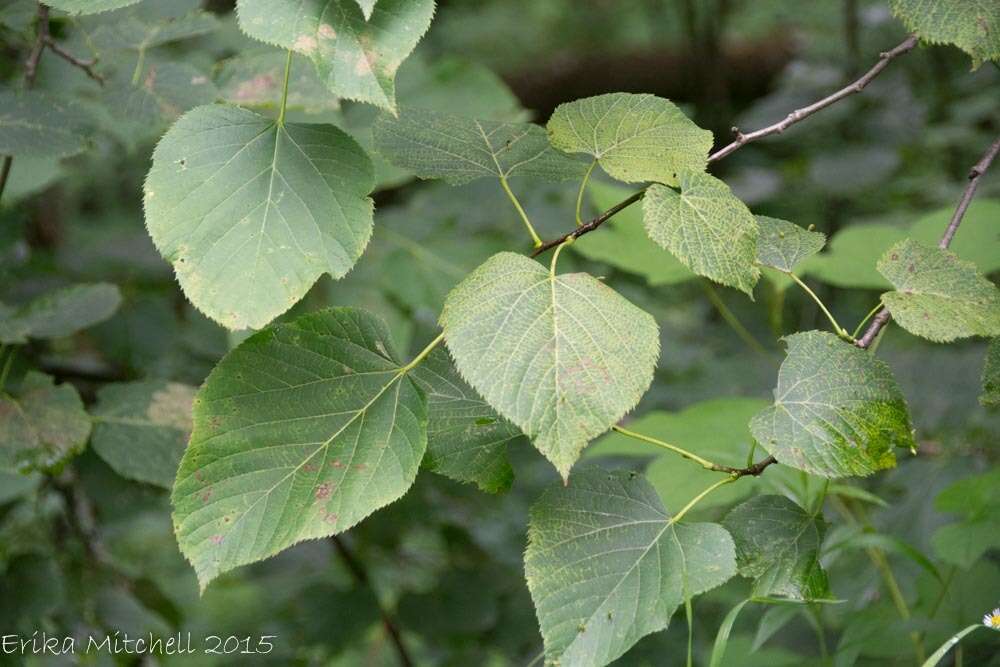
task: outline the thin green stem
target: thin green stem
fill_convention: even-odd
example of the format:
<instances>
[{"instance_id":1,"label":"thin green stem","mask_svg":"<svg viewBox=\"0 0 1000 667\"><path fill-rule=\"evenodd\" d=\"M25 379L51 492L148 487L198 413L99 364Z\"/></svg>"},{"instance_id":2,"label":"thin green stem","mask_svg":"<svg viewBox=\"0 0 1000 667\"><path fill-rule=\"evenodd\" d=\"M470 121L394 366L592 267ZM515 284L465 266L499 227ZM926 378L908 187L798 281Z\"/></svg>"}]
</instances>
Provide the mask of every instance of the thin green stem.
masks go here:
<instances>
[{"instance_id":1,"label":"thin green stem","mask_svg":"<svg viewBox=\"0 0 1000 667\"><path fill-rule=\"evenodd\" d=\"M827 642L823 628L821 613L822 609L821 605L811 604L808 607L808 613L806 617L816 636L821 658L821 664L825 665L829 664L829 652Z\"/></svg>"},{"instance_id":2,"label":"thin green stem","mask_svg":"<svg viewBox=\"0 0 1000 667\"><path fill-rule=\"evenodd\" d=\"M854 343L854 338L842 327L839 324L832 314L825 305L813 291L797 276L790 271L785 273L797 284L815 301L832 325L836 334L847 342Z\"/></svg>"},{"instance_id":3,"label":"thin green stem","mask_svg":"<svg viewBox=\"0 0 1000 667\"><path fill-rule=\"evenodd\" d=\"M563 248L573 243L573 239L568 239L558 246L553 254L550 264L550 278L554 279L556 274L556 270L558 257Z\"/></svg>"},{"instance_id":4,"label":"thin green stem","mask_svg":"<svg viewBox=\"0 0 1000 667\"><path fill-rule=\"evenodd\" d=\"M628 437L655 445L672 451L687 459L692 460L708 470L715 470L718 465L682 448L653 437L625 429L619 426L613 426L612 430Z\"/></svg>"},{"instance_id":5,"label":"thin green stem","mask_svg":"<svg viewBox=\"0 0 1000 667\"><path fill-rule=\"evenodd\" d=\"M284 75L283 88L279 114L277 122L280 125L284 123L286 113L290 76L293 54L292 50L288 50L286 60Z\"/></svg>"},{"instance_id":6,"label":"thin green stem","mask_svg":"<svg viewBox=\"0 0 1000 667\"><path fill-rule=\"evenodd\" d=\"M856 339L858 335L861 331L864 326L882 307L882 305L880 301L865 317L858 325L852 334L852 338Z\"/></svg>"},{"instance_id":7,"label":"thin green stem","mask_svg":"<svg viewBox=\"0 0 1000 667\"><path fill-rule=\"evenodd\" d=\"M757 445L756 439L752 439L751 444L747 458L746 467L750 467L753 463L753 459Z\"/></svg>"},{"instance_id":8,"label":"thin green stem","mask_svg":"<svg viewBox=\"0 0 1000 667\"><path fill-rule=\"evenodd\" d=\"M713 491L718 488L726 484L732 483L738 479L738 475L732 474L727 477L711 485L696 496L675 515L670 519L669 523L672 524L679 522L694 506Z\"/></svg>"},{"instance_id":9,"label":"thin green stem","mask_svg":"<svg viewBox=\"0 0 1000 667\"><path fill-rule=\"evenodd\" d=\"M442 332L407 364L401 368L401 374L407 373L418 365L444 340L445 334Z\"/></svg>"},{"instance_id":10,"label":"thin green stem","mask_svg":"<svg viewBox=\"0 0 1000 667\"><path fill-rule=\"evenodd\" d=\"M685 574L684 588L685 596L685 611L688 629L687 658L686 667L693 667L693 624L694 620L691 596L688 594L686 576Z\"/></svg>"},{"instance_id":11,"label":"thin green stem","mask_svg":"<svg viewBox=\"0 0 1000 667\"><path fill-rule=\"evenodd\" d=\"M582 226L583 222L581 217L582 203L585 191L592 172L597 163L596 159L591 162L582 180L578 193L576 202L575 217L577 227Z\"/></svg>"},{"instance_id":12,"label":"thin green stem","mask_svg":"<svg viewBox=\"0 0 1000 667\"><path fill-rule=\"evenodd\" d=\"M511 189L507 181L506 177L502 176L499 179L502 187L517 211L531 236L535 248L539 248L543 243L542 239L538 235L519 201Z\"/></svg>"},{"instance_id":13,"label":"thin green stem","mask_svg":"<svg viewBox=\"0 0 1000 667\"><path fill-rule=\"evenodd\" d=\"M768 355L768 351L750 332L731 311L708 280L701 280L700 283L707 297L725 321L744 342L755 352L762 355Z\"/></svg>"},{"instance_id":14,"label":"thin green stem","mask_svg":"<svg viewBox=\"0 0 1000 667\"><path fill-rule=\"evenodd\" d=\"M133 74L131 82L133 86L138 86L144 67L146 52L146 48L140 48L138 52L137 61Z\"/></svg>"},{"instance_id":15,"label":"thin green stem","mask_svg":"<svg viewBox=\"0 0 1000 667\"><path fill-rule=\"evenodd\" d=\"M11 347L3 366L2 370L0 370L0 392L3 392L5 387L7 378L13 362L16 352L16 348ZM0 346L0 358L3 358L3 353L7 348L6 344L5 345Z\"/></svg>"}]
</instances>

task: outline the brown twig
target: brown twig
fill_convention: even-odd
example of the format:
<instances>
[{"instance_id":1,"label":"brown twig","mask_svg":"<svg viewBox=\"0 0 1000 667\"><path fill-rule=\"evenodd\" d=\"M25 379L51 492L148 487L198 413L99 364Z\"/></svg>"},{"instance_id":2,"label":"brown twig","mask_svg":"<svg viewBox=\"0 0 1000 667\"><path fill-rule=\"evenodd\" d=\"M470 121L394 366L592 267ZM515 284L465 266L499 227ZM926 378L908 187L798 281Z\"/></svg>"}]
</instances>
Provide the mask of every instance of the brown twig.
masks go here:
<instances>
[{"instance_id":1,"label":"brown twig","mask_svg":"<svg viewBox=\"0 0 1000 667\"><path fill-rule=\"evenodd\" d=\"M737 468L716 464L711 469L715 471L728 473L737 479L744 476L760 476L767 467L778 462L774 456L769 456L760 461L745 468Z\"/></svg>"},{"instance_id":2,"label":"brown twig","mask_svg":"<svg viewBox=\"0 0 1000 667\"><path fill-rule=\"evenodd\" d=\"M967 185L938 245L939 249L947 249L953 239L976 192L981 178L1000 153L1000 137L998 137L969 172ZM889 311L883 307L874 317L862 337L857 340L856 344L858 348L866 349L871 345L891 318Z\"/></svg>"},{"instance_id":3,"label":"brown twig","mask_svg":"<svg viewBox=\"0 0 1000 667\"><path fill-rule=\"evenodd\" d=\"M365 587L372 588L367 572L362 564L344 541L338 536L334 534L330 539L339 555L357 583ZM393 618L382 606L378 604L379 611L383 625L396 650L400 663L405 667L411 667L414 663L402 640L401 634Z\"/></svg>"},{"instance_id":4,"label":"brown twig","mask_svg":"<svg viewBox=\"0 0 1000 667\"><path fill-rule=\"evenodd\" d=\"M104 85L104 78L93 69L98 61L96 58L84 60L77 57L66 50L60 45L54 39L47 35L45 39L45 45L54 53L72 65L84 71L87 76L102 86Z\"/></svg>"},{"instance_id":5,"label":"brown twig","mask_svg":"<svg viewBox=\"0 0 1000 667\"><path fill-rule=\"evenodd\" d=\"M912 35L895 47L880 54L879 61L861 77L843 88L812 104L793 111L782 120L766 127L746 134L734 127L735 138L731 143L707 157L709 163L723 159L745 145L769 135L781 133L793 125L837 102L861 91L888 66L893 59L913 49L918 42L918 38ZM575 239L596 229L619 212L641 199L645 191L643 189L584 224L556 239L545 242L530 255L534 257L571 239Z\"/></svg>"},{"instance_id":6,"label":"brown twig","mask_svg":"<svg viewBox=\"0 0 1000 667\"><path fill-rule=\"evenodd\" d=\"M85 60L78 58L67 51L52 38L49 31L49 7L39 2L36 17L36 39L25 62L24 71L25 87L29 89L33 87L37 77L41 56L46 48L73 65L84 71L88 77L96 81L103 86L104 82L103 78L93 70L96 60ZM0 197L1 199L12 169L13 156L3 156L3 161L0 167Z\"/></svg>"}]
</instances>

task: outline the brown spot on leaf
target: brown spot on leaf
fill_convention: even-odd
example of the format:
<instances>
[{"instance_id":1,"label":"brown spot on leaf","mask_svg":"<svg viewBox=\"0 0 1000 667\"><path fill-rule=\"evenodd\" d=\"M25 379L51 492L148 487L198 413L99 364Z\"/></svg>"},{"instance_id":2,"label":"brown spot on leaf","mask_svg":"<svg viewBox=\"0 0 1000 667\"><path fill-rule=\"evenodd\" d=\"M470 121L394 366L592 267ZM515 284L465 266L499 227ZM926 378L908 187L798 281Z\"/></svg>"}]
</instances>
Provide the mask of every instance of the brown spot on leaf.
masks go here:
<instances>
[{"instance_id":1,"label":"brown spot on leaf","mask_svg":"<svg viewBox=\"0 0 1000 667\"><path fill-rule=\"evenodd\" d=\"M224 539L222 535L215 535L211 536L210 541L215 545L220 545L223 541Z\"/></svg>"},{"instance_id":2,"label":"brown spot on leaf","mask_svg":"<svg viewBox=\"0 0 1000 667\"><path fill-rule=\"evenodd\" d=\"M315 500L318 502L328 499L332 493L333 485L331 482L324 482L318 485L314 493Z\"/></svg>"}]
</instances>

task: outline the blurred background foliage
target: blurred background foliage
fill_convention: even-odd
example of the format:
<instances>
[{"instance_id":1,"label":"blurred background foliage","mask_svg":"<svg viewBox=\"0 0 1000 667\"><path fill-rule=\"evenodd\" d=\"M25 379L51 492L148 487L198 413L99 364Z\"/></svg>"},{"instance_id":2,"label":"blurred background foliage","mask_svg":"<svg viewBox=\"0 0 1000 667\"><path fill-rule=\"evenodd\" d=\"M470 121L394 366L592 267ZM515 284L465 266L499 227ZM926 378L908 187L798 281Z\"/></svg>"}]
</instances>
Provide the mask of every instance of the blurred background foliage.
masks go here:
<instances>
[{"instance_id":1,"label":"blurred background foliage","mask_svg":"<svg viewBox=\"0 0 1000 667\"><path fill-rule=\"evenodd\" d=\"M3 632L276 635L270 656L187 656L150 659L142 664L399 664L379 615L389 613L417 663L431 665L526 665L538 656L542 642L522 572L528 507L556 472L526 444L510 449L516 479L508 493L492 496L423 471L406 498L376 513L341 539L366 572L363 582L330 540L310 542L221 578L202 595L172 536L167 480L140 482L117 465L113 444L93 445L53 476L0 472L0 622ZM42 60L36 88L66 96L91 137L89 149L73 158L16 159L0 213L0 302L15 308L62 286L109 282L121 296L90 328L67 327L20 349L6 383L15 387L32 368L75 386L93 415L117 408L108 386L144 380L196 386L239 336L228 334L189 306L144 230L140 194L155 139L186 109L221 98L273 113L278 103L284 55L240 35L229 2L188 0L146 1L131 9L74 20L54 14L52 35L80 57L98 57L103 88L51 54ZM400 103L479 117L544 121L559 102L612 91L648 92L672 99L724 145L733 128L757 129L844 84L906 35L885 2L861 0L592 0L439 0L435 22L397 77ZM842 485L824 507L831 522L822 557L839 604L819 606L749 605L735 625L726 665L913 664L907 634L919 631L930 649L998 604L1000 573L996 460L1000 416L977 402L985 346L982 340L935 346L891 326L879 349L903 386L917 429L921 452L887 474ZM975 71L957 48L920 48L898 61L866 90L780 135L749 145L716 170L757 213L783 218L828 234L831 243L801 271L843 324L856 324L885 286L873 266L886 247L906 234L936 239L957 199L970 166L999 130L1000 69L988 63ZM749 443L746 421L770 397L784 334L826 326L815 305L777 275L761 281L753 302L734 291L710 287L645 238L634 207L563 254L564 264L601 276L660 322L663 349L654 385L630 419L643 422L646 431L739 466ZM433 336L443 297L465 274L499 249L528 249L521 225L496 183L479 181L459 188L413 181L406 173L379 160L375 237L354 270L341 282L323 278L289 316L328 305L362 305L386 318L401 349L417 350ZM592 461L648 471L668 510L703 485L690 465L605 437L588 451ZM337 124L369 147L374 108L331 98L304 61L295 60L292 119ZM1000 270L1000 178L990 173L952 249L995 278ZM26 0L0 0L0 78L5 88L18 88L36 5ZM538 184L512 180L543 238L571 227L577 184ZM747 581L735 580L695 601L695 660L705 661L723 615L747 595ZM646 637L616 665L678 665L688 637L682 613L665 632ZM820 490L814 480L773 466L756 484L806 502ZM994 637L977 632L962 644L966 664L999 665ZM750 490L750 484L714 496L695 512L714 520ZM630 192L608 182L596 182L588 205L594 215ZM871 556L873 543L892 572L905 615ZM35 657L31 664L58 664L60 659Z\"/></svg>"}]
</instances>

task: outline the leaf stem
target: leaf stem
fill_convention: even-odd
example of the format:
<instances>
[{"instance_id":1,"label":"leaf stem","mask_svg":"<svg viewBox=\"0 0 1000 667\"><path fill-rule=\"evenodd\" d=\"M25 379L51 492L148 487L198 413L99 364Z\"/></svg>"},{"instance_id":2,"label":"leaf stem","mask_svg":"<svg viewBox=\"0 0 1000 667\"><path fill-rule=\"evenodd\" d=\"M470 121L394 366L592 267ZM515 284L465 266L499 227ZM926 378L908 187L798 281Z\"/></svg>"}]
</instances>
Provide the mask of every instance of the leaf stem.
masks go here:
<instances>
[{"instance_id":1,"label":"leaf stem","mask_svg":"<svg viewBox=\"0 0 1000 667\"><path fill-rule=\"evenodd\" d=\"M564 247L570 245L573 241L572 239L568 239L568 240L561 244L560 245L553 254L550 264L550 279L554 279L556 274L557 261L560 253Z\"/></svg>"},{"instance_id":2,"label":"leaf stem","mask_svg":"<svg viewBox=\"0 0 1000 667\"><path fill-rule=\"evenodd\" d=\"M401 368L401 374L407 373L418 365L444 340L445 334L442 332L433 340L407 364Z\"/></svg>"},{"instance_id":3,"label":"leaf stem","mask_svg":"<svg viewBox=\"0 0 1000 667\"><path fill-rule=\"evenodd\" d=\"M708 470L715 470L718 465L682 448L659 439L629 430L616 425L612 427L612 430L628 437L655 445L672 451L687 459L692 460Z\"/></svg>"},{"instance_id":4,"label":"leaf stem","mask_svg":"<svg viewBox=\"0 0 1000 667\"><path fill-rule=\"evenodd\" d=\"M292 50L290 48L287 53L284 74L283 88L279 114L277 121L278 125L283 125L285 120L290 76L293 54Z\"/></svg>"},{"instance_id":5,"label":"leaf stem","mask_svg":"<svg viewBox=\"0 0 1000 667\"><path fill-rule=\"evenodd\" d=\"M517 211L532 238L533 244L536 249L540 247L543 243L541 239L538 235L526 213L516 196L511 189L505 176L500 176L500 183L505 192Z\"/></svg>"},{"instance_id":6,"label":"leaf stem","mask_svg":"<svg viewBox=\"0 0 1000 667\"><path fill-rule=\"evenodd\" d=\"M583 225L581 214L583 197L592 172L597 163L596 157L591 163L586 172L582 180L578 193L576 202L575 217L576 224L578 227Z\"/></svg>"},{"instance_id":7,"label":"leaf stem","mask_svg":"<svg viewBox=\"0 0 1000 667\"><path fill-rule=\"evenodd\" d=\"M670 519L669 524L673 524L678 522L700 501L714 490L726 484L732 483L740 477L734 473L729 476L711 485L696 496L675 515Z\"/></svg>"},{"instance_id":8,"label":"leaf stem","mask_svg":"<svg viewBox=\"0 0 1000 667\"><path fill-rule=\"evenodd\" d=\"M724 320L734 331L754 352L766 356L768 355L768 351L739 320L736 316L728 307L715 289L708 280L703 279L699 281L708 299L716 309Z\"/></svg>"},{"instance_id":9,"label":"leaf stem","mask_svg":"<svg viewBox=\"0 0 1000 667\"><path fill-rule=\"evenodd\" d=\"M818 296L797 276L792 272L784 272L798 285L816 302L833 327L837 336L854 345L854 338L842 327L839 324L832 314Z\"/></svg>"}]
</instances>

